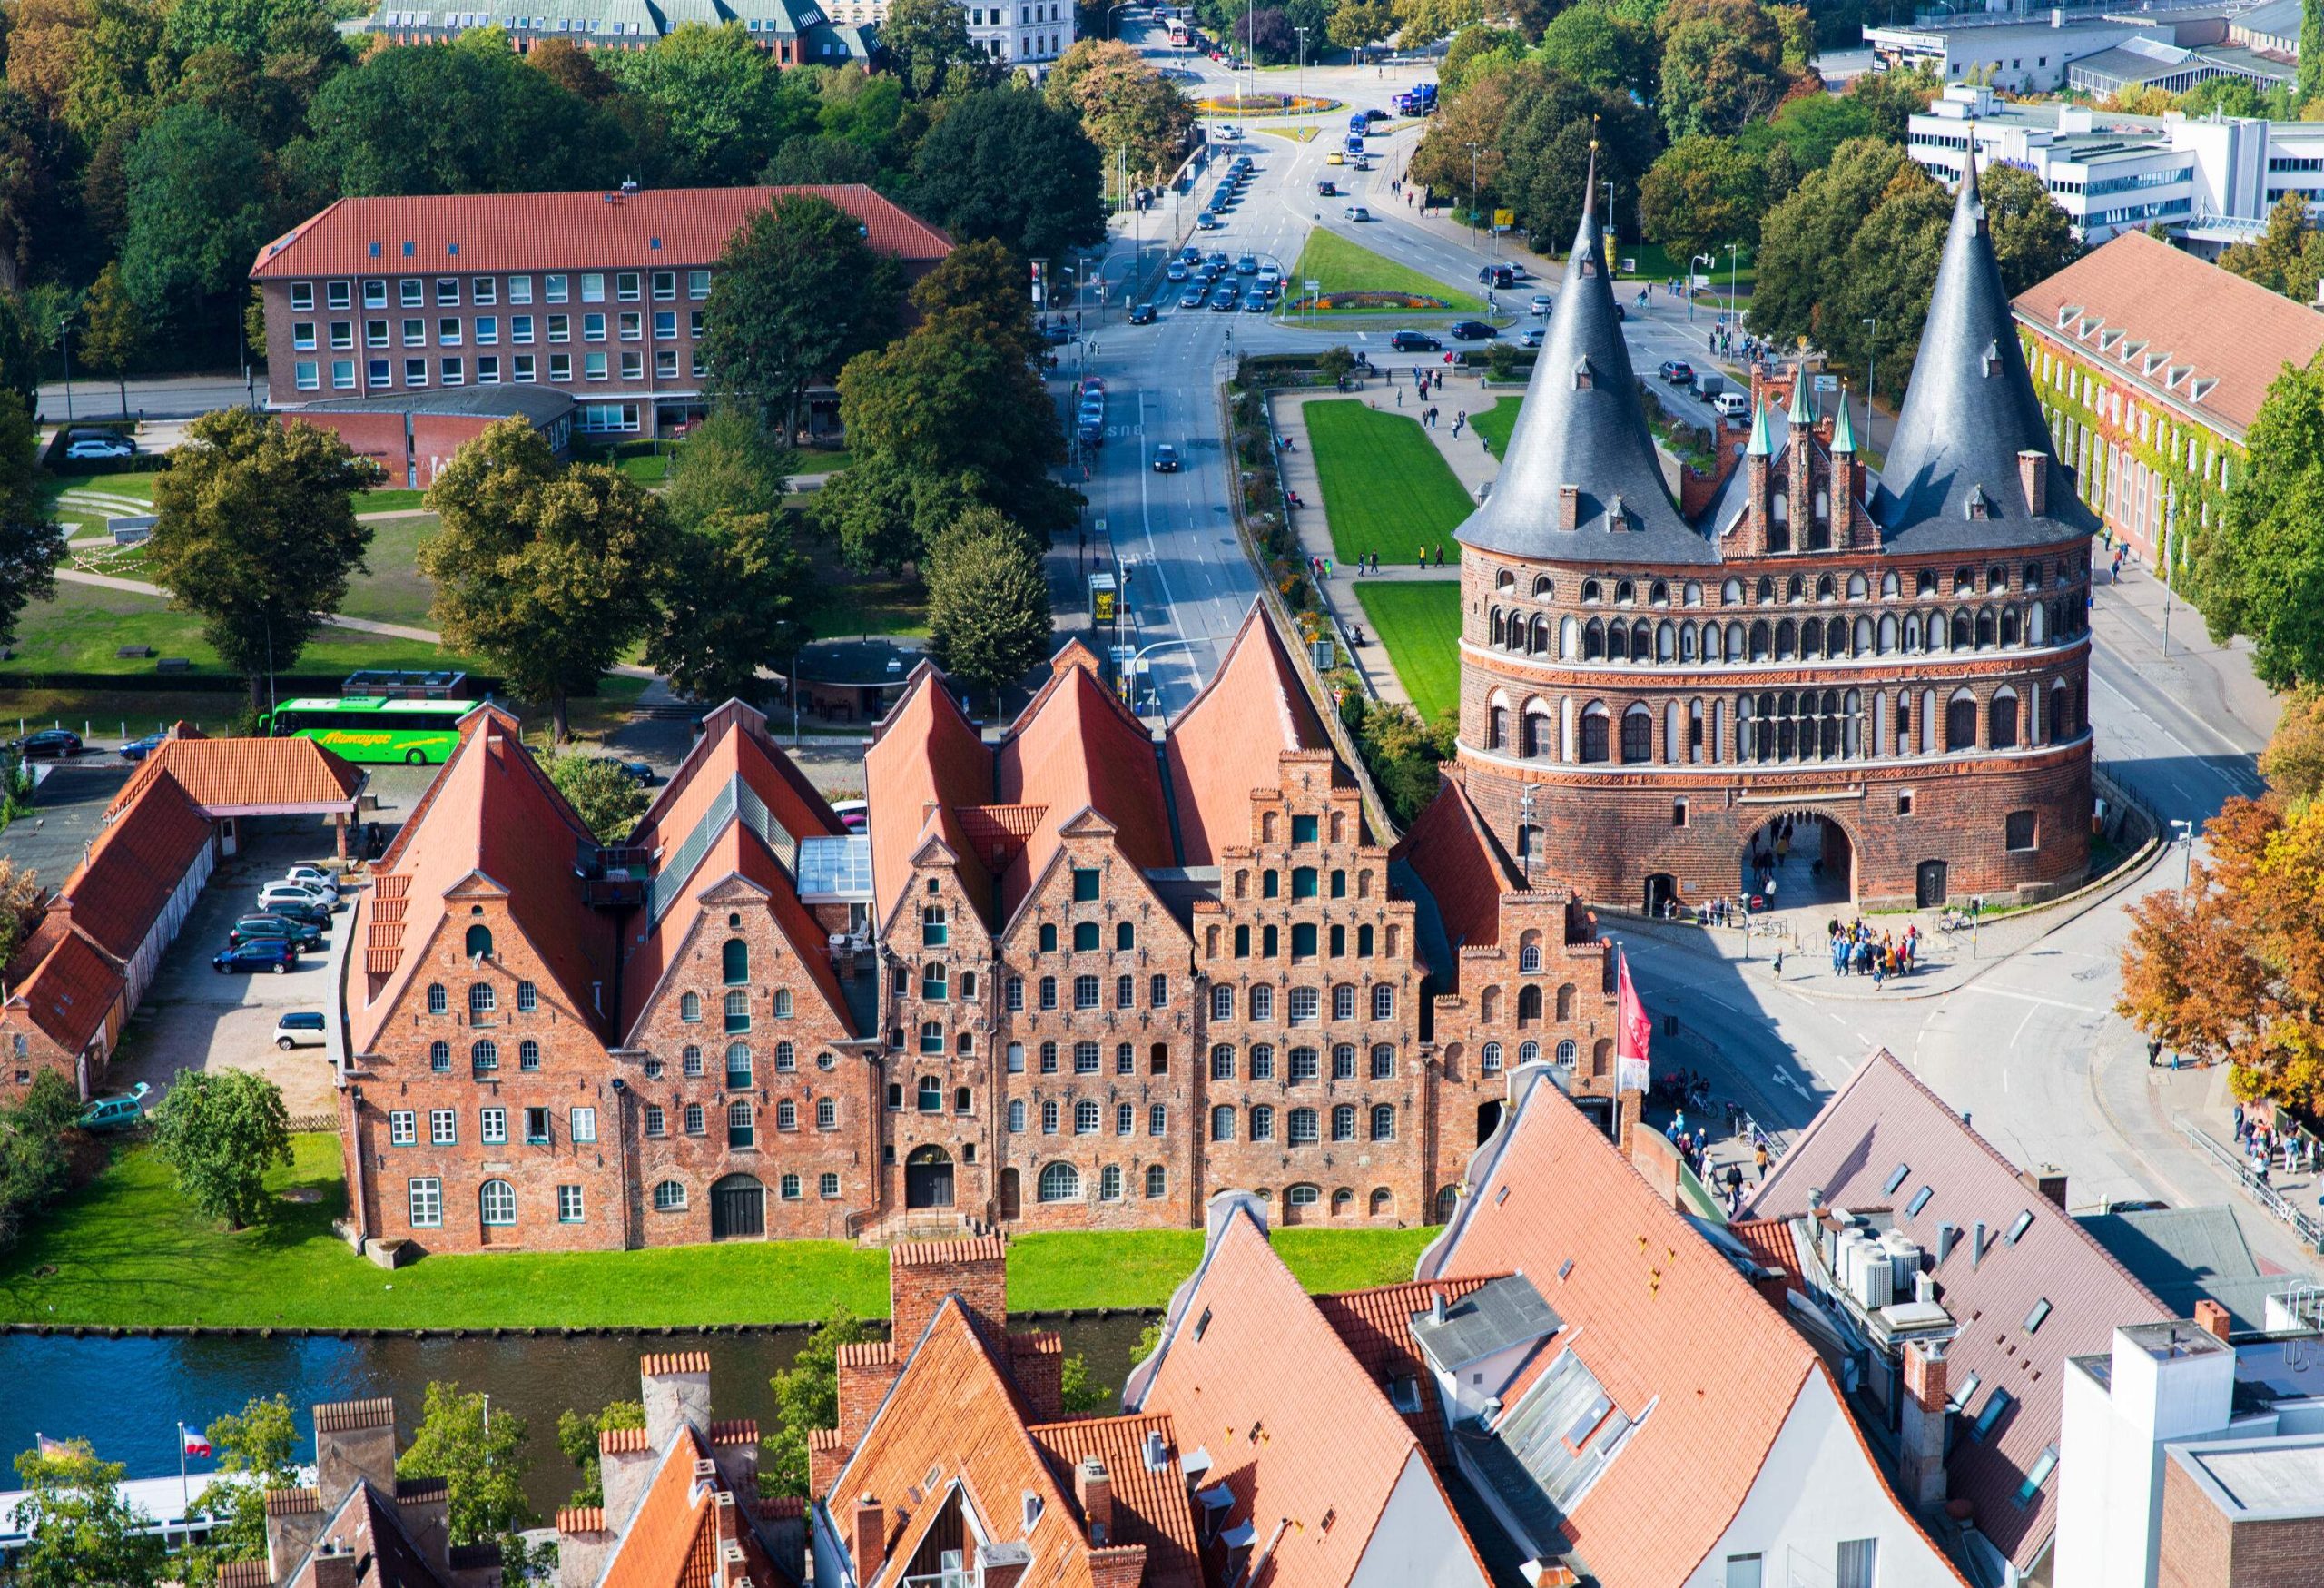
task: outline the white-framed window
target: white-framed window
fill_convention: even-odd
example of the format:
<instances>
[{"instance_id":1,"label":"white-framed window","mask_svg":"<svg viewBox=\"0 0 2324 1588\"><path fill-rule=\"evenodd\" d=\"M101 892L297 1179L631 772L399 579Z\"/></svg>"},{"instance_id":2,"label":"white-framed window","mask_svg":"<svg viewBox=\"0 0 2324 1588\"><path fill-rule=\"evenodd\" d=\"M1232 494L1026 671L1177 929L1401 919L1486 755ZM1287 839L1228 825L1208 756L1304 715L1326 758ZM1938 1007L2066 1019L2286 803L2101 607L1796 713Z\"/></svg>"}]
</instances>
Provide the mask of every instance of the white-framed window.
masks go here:
<instances>
[{"instance_id":1,"label":"white-framed window","mask_svg":"<svg viewBox=\"0 0 2324 1588\"><path fill-rule=\"evenodd\" d=\"M326 283L326 303L328 308L334 310L344 310L352 306L352 283L343 281Z\"/></svg>"},{"instance_id":2,"label":"white-framed window","mask_svg":"<svg viewBox=\"0 0 2324 1588\"><path fill-rule=\"evenodd\" d=\"M419 317L406 317L401 320L399 329L401 345L407 348L423 347L427 345L426 321Z\"/></svg>"},{"instance_id":3,"label":"white-framed window","mask_svg":"<svg viewBox=\"0 0 2324 1588\"><path fill-rule=\"evenodd\" d=\"M473 321L474 340L479 345L497 345L499 339L499 321L497 316L477 316Z\"/></svg>"},{"instance_id":4,"label":"white-framed window","mask_svg":"<svg viewBox=\"0 0 2324 1588\"><path fill-rule=\"evenodd\" d=\"M590 381L602 381L607 380L609 375L608 355L598 350L584 354L584 379Z\"/></svg>"},{"instance_id":5,"label":"white-framed window","mask_svg":"<svg viewBox=\"0 0 2324 1588\"><path fill-rule=\"evenodd\" d=\"M547 317L547 340L552 344L563 343L570 340L570 316L564 314L551 314Z\"/></svg>"},{"instance_id":6,"label":"white-framed window","mask_svg":"<svg viewBox=\"0 0 2324 1588\"><path fill-rule=\"evenodd\" d=\"M330 347L337 351L352 349L354 340L353 324L351 321L335 320L330 322L329 335Z\"/></svg>"},{"instance_id":7,"label":"white-framed window","mask_svg":"<svg viewBox=\"0 0 2324 1588\"><path fill-rule=\"evenodd\" d=\"M563 273L550 273L544 277L544 301L552 303L561 303L568 301L568 276Z\"/></svg>"},{"instance_id":8,"label":"white-framed window","mask_svg":"<svg viewBox=\"0 0 2324 1588\"><path fill-rule=\"evenodd\" d=\"M674 300L676 296L676 273L672 271L656 271L652 273L652 295L657 301Z\"/></svg>"},{"instance_id":9,"label":"white-framed window","mask_svg":"<svg viewBox=\"0 0 2324 1588\"><path fill-rule=\"evenodd\" d=\"M479 1190L479 1212L482 1224L488 1228L512 1228L517 1222L516 1198L512 1184L504 1180L491 1179L484 1182Z\"/></svg>"},{"instance_id":10,"label":"white-framed window","mask_svg":"<svg viewBox=\"0 0 2324 1588\"><path fill-rule=\"evenodd\" d=\"M635 301L641 297L641 275L635 271L623 271L615 274L615 295L618 300L624 301Z\"/></svg>"},{"instance_id":11,"label":"white-framed window","mask_svg":"<svg viewBox=\"0 0 2324 1588\"><path fill-rule=\"evenodd\" d=\"M570 354L554 353L549 355L547 380L553 383L569 383L572 380L572 362Z\"/></svg>"},{"instance_id":12,"label":"white-framed window","mask_svg":"<svg viewBox=\"0 0 2324 1588\"><path fill-rule=\"evenodd\" d=\"M589 312L582 315L582 334L584 341L603 341L607 340L607 324L606 316L601 312Z\"/></svg>"},{"instance_id":13,"label":"white-framed window","mask_svg":"<svg viewBox=\"0 0 2324 1588\"><path fill-rule=\"evenodd\" d=\"M621 379L632 381L644 380L644 352L625 350L620 355L620 368Z\"/></svg>"},{"instance_id":14,"label":"white-framed window","mask_svg":"<svg viewBox=\"0 0 2324 1588\"><path fill-rule=\"evenodd\" d=\"M650 1138L660 1138L665 1134L666 1127L665 1110L658 1106L648 1105L644 1110L645 1121L645 1134Z\"/></svg>"},{"instance_id":15,"label":"white-framed window","mask_svg":"<svg viewBox=\"0 0 2324 1588\"><path fill-rule=\"evenodd\" d=\"M514 383L534 384L537 379L535 356L528 354L520 354L513 357L511 362L511 378Z\"/></svg>"},{"instance_id":16,"label":"white-framed window","mask_svg":"<svg viewBox=\"0 0 2324 1588\"><path fill-rule=\"evenodd\" d=\"M582 302L603 302L606 298L606 276L600 272L585 272L580 277L579 297Z\"/></svg>"},{"instance_id":17,"label":"white-framed window","mask_svg":"<svg viewBox=\"0 0 2324 1588\"><path fill-rule=\"evenodd\" d=\"M417 1143L417 1110L389 1110L390 1146L411 1146Z\"/></svg>"},{"instance_id":18,"label":"white-framed window","mask_svg":"<svg viewBox=\"0 0 2324 1588\"><path fill-rule=\"evenodd\" d=\"M583 1187L576 1185L559 1185L556 1189L557 1215L560 1223L579 1223L584 1221Z\"/></svg>"},{"instance_id":19,"label":"white-framed window","mask_svg":"<svg viewBox=\"0 0 2324 1588\"><path fill-rule=\"evenodd\" d=\"M375 387L388 387L393 384L391 360L384 358L377 358L368 360L367 376L370 384Z\"/></svg>"},{"instance_id":20,"label":"white-framed window","mask_svg":"<svg viewBox=\"0 0 2324 1588\"><path fill-rule=\"evenodd\" d=\"M476 361L476 382L480 385L495 385L500 383L501 374L501 361L497 356L479 355Z\"/></svg>"},{"instance_id":21,"label":"white-framed window","mask_svg":"<svg viewBox=\"0 0 2324 1588\"><path fill-rule=\"evenodd\" d=\"M437 278L435 284L435 302L439 306L458 306L461 300L461 287L458 277Z\"/></svg>"},{"instance_id":22,"label":"white-framed window","mask_svg":"<svg viewBox=\"0 0 2324 1588\"><path fill-rule=\"evenodd\" d=\"M575 1143L594 1143L596 1139L597 1124L596 1110L594 1107L576 1107L570 1112L570 1140Z\"/></svg>"},{"instance_id":23,"label":"white-framed window","mask_svg":"<svg viewBox=\"0 0 2324 1588\"><path fill-rule=\"evenodd\" d=\"M1057 1202L1078 1199L1081 1194L1078 1170L1070 1163L1054 1162L1044 1167L1039 1177L1037 1188L1038 1199L1043 1202Z\"/></svg>"},{"instance_id":24,"label":"white-framed window","mask_svg":"<svg viewBox=\"0 0 2324 1588\"><path fill-rule=\"evenodd\" d=\"M655 373L657 380L675 380L679 377L678 355L675 350L660 350L655 353Z\"/></svg>"},{"instance_id":25,"label":"white-framed window","mask_svg":"<svg viewBox=\"0 0 2324 1588\"><path fill-rule=\"evenodd\" d=\"M430 1134L430 1144L438 1146L457 1144L457 1110L450 1109L438 1109L429 1110Z\"/></svg>"},{"instance_id":26,"label":"white-framed window","mask_svg":"<svg viewBox=\"0 0 2324 1588\"><path fill-rule=\"evenodd\" d=\"M825 1198L835 1198L841 1195L841 1179L837 1173L826 1171L819 1177L819 1194Z\"/></svg>"},{"instance_id":27,"label":"white-framed window","mask_svg":"<svg viewBox=\"0 0 2324 1588\"><path fill-rule=\"evenodd\" d=\"M447 386L462 385L465 381L465 370L463 359L457 357L444 357L439 361L439 380L441 384Z\"/></svg>"},{"instance_id":28,"label":"white-framed window","mask_svg":"<svg viewBox=\"0 0 2324 1588\"><path fill-rule=\"evenodd\" d=\"M654 337L656 341L675 340L676 337L676 314L675 311L656 311L654 316Z\"/></svg>"},{"instance_id":29,"label":"white-framed window","mask_svg":"<svg viewBox=\"0 0 2324 1588\"><path fill-rule=\"evenodd\" d=\"M687 296L692 299L705 299L709 296L711 288L711 272L707 270L692 270L687 272Z\"/></svg>"},{"instance_id":30,"label":"white-framed window","mask_svg":"<svg viewBox=\"0 0 2324 1588\"><path fill-rule=\"evenodd\" d=\"M365 323L365 338L367 348L382 349L390 346L389 322L386 319L368 320Z\"/></svg>"},{"instance_id":31,"label":"white-framed window","mask_svg":"<svg viewBox=\"0 0 2324 1588\"><path fill-rule=\"evenodd\" d=\"M500 1107L486 1107L480 1110L480 1140L487 1145L505 1145L507 1139L507 1109Z\"/></svg>"},{"instance_id":32,"label":"white-framed window","mask_svg":"<svg viewBox=\"0 0 2324 1588\"><path fill-rule=\"evenodd\" d=\"M644 340L643 315L638 311L623 311L618 315L617 332L619 340L628 341Z\"/></svg>"},{"instance_id":33,"label":"white-framed window","mask_svg":"<svg viewBox=\"0 0 2324 1588\"><path fill-rule=\"evenodd\" d=\"M529 314L512 315L509 321L511 343L520 345L530 345L535 340L535 317Z\"/></svg>"},{"instance_id":34,"label":"white-framed window","mask_svg":"<svg viewBox=\"0 0 2324 1588\"><path fill-rule=\"evenodd\" d=\"M1290 1023L1296 1025L1313 1024L1319 1019L1320 1002L1318 990L1311 987L1295 987L1289 991L1288 1006Z\"/></svg>"},{"instance_id":35,"label":"white-framed window","mask_svg":"<svg viewBox=\"0 0 2324 1588\"><path fill-rule=\"evenodd\" d=\"M508 277L507 301L513 305L530 304L533 301L533 291L532 278L527 275Z\"/></svg>"},{"instance_id":36,"label":"white-framed window","mask_svg":"<svg viewBox=\"0 0 2324 1588\"><path fill-rule=\"evenodd\" d=\"M332 374L331 382L334 389L342 390L352 390L356 385L356 364L354 360L334 360L331 366Z\"/></svg>"},{"instance_id":37,"label":"white-framed window","mask_svg":"<svg viewBox=\"0 0 2324 1588\"><path fill-rule=\"evenodd\" d=\"M293 367L295 388L301 390L319 390L320 385L319 364L313 360L295 360Z\"/></svg>"},{"instance_id":38,"label":"white-framed window","mask_svg":"<svg viewBox=\"0 0 2324 1588\"><path fill-rule=\"evenodd\" d=\"M656 1211L668 1211L682 1210L687 1206L687 1192L683 1183L674 1180L662 1180L653 1188L653 1206Z\"/></svg>"},{"instance_id":39,"label":"white-framed window","mask_svg":"<svg viewBox=\"0 0 2324 1588\"><path fill-rule=\"evenodd\" d=\"M409 358L404 360L404 384L408 387L426 387L428 383L428 361L423 358Z\"/></svg>"},{"instance_id":40,"label":"white-framed window","mask_svg":"<svg viewBox=\"0 0 2324 1588\"><path fill-rule=\"evenodd\" d=\"M401 307L422 307L425 302L425 282L418 278L406 278L399 281L398 301Z\"/></svg>"},{"instance_id":41,"label":"white-framed window","mask_svg":"<svg viewBox=\"0 0 2324 1588\"><path fill-rule=\"evenodd\" d=\"M799 1199L802 1193L802 1177L796 1173L784 1173L780 1179L779 1193L782 1199L788 1200Z\"/></svg>"},{"instance_id":42,"label":"white-framed window","mask_svg":"<svg viewBox=\"0 0 2324 1588\"><path fill-rule=\"evenodd\" d=\"M310 281L293 281L289 290L290 305L294 311L311 311L315 305L314 284Z\"/></svg>"},{"instance_id":43,"label":"white-framed window","mask_svg":"<svg viewBox=\"0 0 2324 1588\"><path fill-rule=\"evenodd\" d=\"M414 1177L408 1181L409 1217L411 1227L418 1228L440 1228L442 1223L441 1181L438 1177Z\"/></svg>"},{"instance_id":44,"label":"white-framed window","mask_svg":"<svg viewBox=\"0 0 2324 1588\"><path fill-rule=\"evenodd\" d=\"M496 281L492 277L480 276L471 279L471 301L478 306L489 306L495 304L497 297Z\"/></svg>"}]
</instances>

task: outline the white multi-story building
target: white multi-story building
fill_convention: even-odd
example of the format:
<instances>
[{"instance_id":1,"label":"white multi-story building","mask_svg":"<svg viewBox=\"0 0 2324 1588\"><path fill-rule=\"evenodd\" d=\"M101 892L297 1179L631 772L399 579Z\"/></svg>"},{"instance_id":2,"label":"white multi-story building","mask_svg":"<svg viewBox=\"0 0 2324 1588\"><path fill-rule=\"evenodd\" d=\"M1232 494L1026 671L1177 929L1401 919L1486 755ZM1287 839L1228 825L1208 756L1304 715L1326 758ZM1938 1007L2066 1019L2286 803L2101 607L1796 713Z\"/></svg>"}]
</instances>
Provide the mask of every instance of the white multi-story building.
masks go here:
<instances>
[{"instance_id":1,"label":"white multi-story building","mask_svg":"<svg viewBox=\"0 0 2324 1588\"><path fill-rule=\"evenodd\" d=\"M2026 0L1994 0L1983 9L1948 5L1941 11L1916 15L1911 25L1865 26L1862 34L1882 68L1925 68L1947 85L1980 84L2020 93L2054 92L2069 85L2069 69L2073 64L2137 44L2179 52L2230 44L2231 4L2190 5L2165 4L2037 5ZM2261 79L2270 74L2264 64L2248 60L2251 46L2226 51L2224 70Z\"/></svg>"},{"instance_id":2,"label":"white multi-story building","mask_svg":"<svg viewBox=\"0 0 2324 1588\"><path fill-rule=\"evenodd\" d=\"M1973 140L1980 163L2017 165L2038 175L2087 243L2162 222L2207 256L2263 230L2269 211L2288 192L2304 194L2313 209L2324 201L2324 123L2221 117L2141 116L2068 104L2020 104L2003 101L1983 87L1953 87L1909 123L1909 153L1949 187L1956 185Z\"/></svg>"},{"instance_id":3,"label":"white multi-story building","mask_svg":"<svg viewBox=\"0 0 2324 1588\"><path fill-rule=\"evenodd\" d=\"M1053 62L1077 41L1074 8L1068 0L1009 0L1001 5L962 2L973 44L995 62L1039 66ZM827 8L835 23L876 28L885 22L889 0L830 0Z\"/></svg>"}]
</instances>

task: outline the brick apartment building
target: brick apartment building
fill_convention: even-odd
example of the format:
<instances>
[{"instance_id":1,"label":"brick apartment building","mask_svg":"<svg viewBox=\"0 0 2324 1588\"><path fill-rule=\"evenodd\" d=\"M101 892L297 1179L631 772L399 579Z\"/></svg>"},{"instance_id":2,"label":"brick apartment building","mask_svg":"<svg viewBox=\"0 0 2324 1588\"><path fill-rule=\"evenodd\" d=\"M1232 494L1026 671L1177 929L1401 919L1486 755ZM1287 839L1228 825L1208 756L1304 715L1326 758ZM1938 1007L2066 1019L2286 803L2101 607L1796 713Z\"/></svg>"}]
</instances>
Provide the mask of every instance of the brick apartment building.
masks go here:
<instances>
[{"instance_id":1,"label":"brick apartment building","mask_svg":"<svg viewBox=\"0 0 2324 1588\"><path fill-rule=\"evenodd\" d=\"M704 372L698 352L714 268L726 242L749 216L784 193L815 193L855 215L872 246L895 257L915 280L950 252L950 238L863 185L793 186L341 199L264 246L250 271L263 298L269 360L268 402L277 409L300 409L330 399L401 398L459 388L540 387L571 398L575 431L591 437L658 436L705 411Z\"/></svg>"},{"instance_id":2,"label":"brick apartment building","mask_svg":"<svg viewBox=\"0 0 2324 1588\"><path fill-rule=\"evenodd\" d=\"M1521 865L1555 864L1585 897L1649 909L1746 892L1781 834L1816 838L1822 893L1863 902L2050 893L2086 870L2091 807L2085 608L2093 517L2078 501L2028 379L1973 178L1962 185L1911 385L1882 476L1866 474L1846 402L1820 416L1794 373L1783 417L1759 385L1750 439L1686 514L1671 502L1642 414L1592 212L1583 214L1561 301L1492 497L1463 526L1461 764L1466 791Z\"/></svg>"},{"instance_id":3,"label":"brick apartment building","mask_svg":"<svg viewBox=\"0 0 2324 1588\"><path fill-rule=\"evenodd\" d=\"M2175 563L2184 563L2186 537L2212 521L2246 456L2245 439L2272 381L2287 365L2304 367L2324 348L2324 315L2140 232L2123 232L2018 296L2013 305L2036 393L2050 421L2058 453L2072 465L2083 503L2143 558L2161 564L2168 541Z\"/></svg>"},{"instance_id":4,"label":"brick apartment building","mask_svg":"<svg viewBox=\"0 0 2324 1588\"><path fill-rule=\"evenodd\" d=\"M983 741L932 667L917 671L866 754L869 834L851 838L746 706L723 706L627 842L598 846L492 707L480 708L359 903L342 1110L357 1234L446 1250L624 1248L710 1239L1085 1227L1190 1227L1220 1185L1255 1190L1284 1221L1427 1222L1449 1209L1468 1157L1498 1123L1510 1069L1541 1060L1610 1135L1635 1123L1637 1093L1617 1099L1610 960L1568 892L1525 883L1457 788L1393 851L1376 842L1292 656L1256 607L1206 691L1159 742L1100 684L1089 652L1069 643L1047 684L997 742Z\"/></svg>"}]
</instances>

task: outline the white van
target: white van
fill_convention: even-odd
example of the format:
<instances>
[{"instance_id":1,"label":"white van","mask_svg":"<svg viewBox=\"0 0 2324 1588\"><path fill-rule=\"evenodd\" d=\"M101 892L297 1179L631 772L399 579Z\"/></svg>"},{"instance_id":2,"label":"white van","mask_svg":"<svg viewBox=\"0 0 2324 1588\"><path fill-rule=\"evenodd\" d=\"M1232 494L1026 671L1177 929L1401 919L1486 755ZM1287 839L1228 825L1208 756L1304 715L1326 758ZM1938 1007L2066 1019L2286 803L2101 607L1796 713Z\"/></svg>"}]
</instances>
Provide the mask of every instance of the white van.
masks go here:
<instances>
[{"instance_id":1,"label":"white van","mask_svg":"<svg viewBox=\"0 0 2324 1588\"><path fill-rule=\"evenodd\" d=\"M1740 419L1749 416L1748 398L1739 391L1727 390L1719 393L1709 400L1723 419Z\"/></svg>"}]
</instances>

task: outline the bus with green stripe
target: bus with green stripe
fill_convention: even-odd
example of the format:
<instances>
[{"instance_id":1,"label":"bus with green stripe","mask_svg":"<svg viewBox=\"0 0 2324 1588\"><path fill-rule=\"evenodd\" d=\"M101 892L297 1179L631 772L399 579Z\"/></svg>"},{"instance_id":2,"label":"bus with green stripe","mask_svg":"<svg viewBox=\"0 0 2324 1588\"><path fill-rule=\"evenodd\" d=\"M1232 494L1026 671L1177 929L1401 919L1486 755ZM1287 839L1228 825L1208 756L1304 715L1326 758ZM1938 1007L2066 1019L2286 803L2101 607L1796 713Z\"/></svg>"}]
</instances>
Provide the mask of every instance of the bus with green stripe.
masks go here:
<instances>
[{"instance_id":1,"label":"bus with green stripe","mask_svg":"<svg viewBox=\"0 0 2324 1588\"><path fill-rule=\"evenodd\" d=\"M458 722L481 703L474 700L394 698L366 696L295 698L260 716L260 733L268 736L305 736L356 764L438 764L447 760L458 741Z\"/></svg>"}]
</instances>

